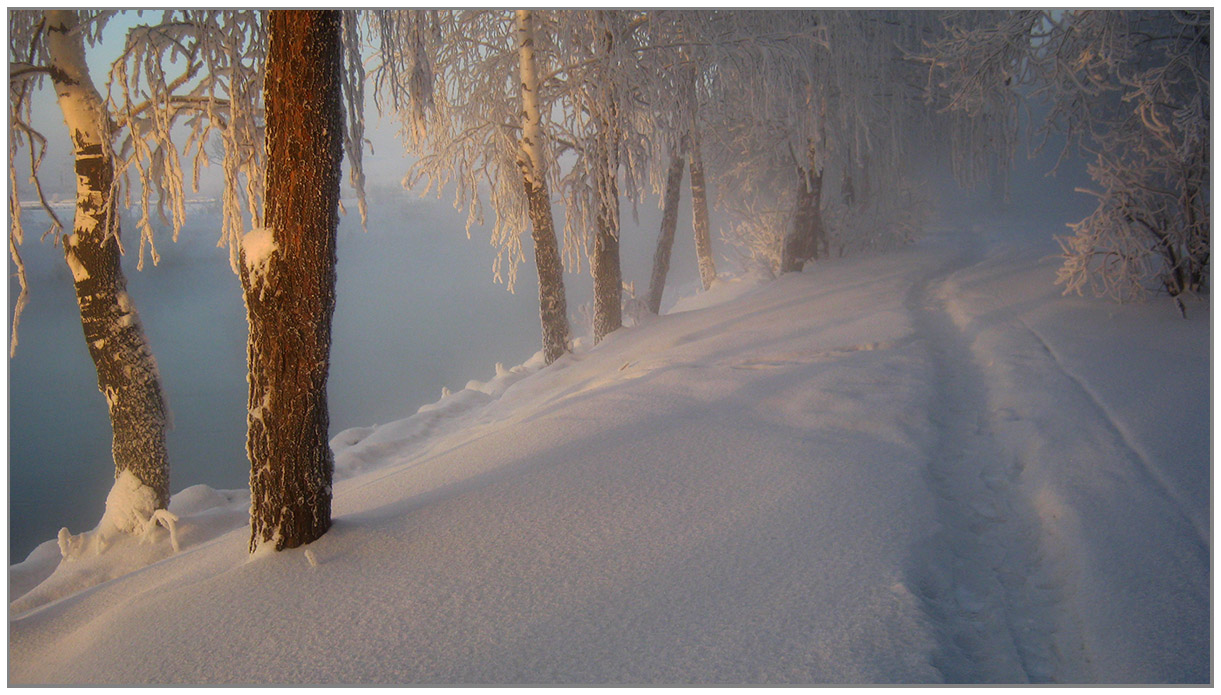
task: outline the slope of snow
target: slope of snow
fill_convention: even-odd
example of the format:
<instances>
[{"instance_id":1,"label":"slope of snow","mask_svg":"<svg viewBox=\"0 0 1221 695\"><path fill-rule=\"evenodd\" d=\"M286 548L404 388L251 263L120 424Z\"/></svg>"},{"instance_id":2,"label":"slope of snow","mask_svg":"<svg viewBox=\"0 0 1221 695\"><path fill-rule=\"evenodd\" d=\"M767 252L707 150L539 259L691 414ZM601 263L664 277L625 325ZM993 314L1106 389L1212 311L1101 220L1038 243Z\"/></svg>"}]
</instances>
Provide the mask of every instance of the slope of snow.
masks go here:
<instances>
[{"instance_id":1,"label":"slope of snow","mask_svg":"<svg viewBox=\"0 0 1221 695\"><path fill-rule=\"evenodd\" d=\"M1057 296L1047 244L978 231L947 233L908 250L868 259L825 261L767 284L743 277L542 368L540 357L449 395L406 420L336 435L335 527L309 549L247 556L244 492L189 488L173 498L180 552L172 552L167 534L119 540L101 553L62 561L49 543L10 570L10 677L13 683L579 683L1206 682L1210 679L1209 305L1194 304L1188 322L1158 304L1122 307Z\"/></svg>"}]
</instances>

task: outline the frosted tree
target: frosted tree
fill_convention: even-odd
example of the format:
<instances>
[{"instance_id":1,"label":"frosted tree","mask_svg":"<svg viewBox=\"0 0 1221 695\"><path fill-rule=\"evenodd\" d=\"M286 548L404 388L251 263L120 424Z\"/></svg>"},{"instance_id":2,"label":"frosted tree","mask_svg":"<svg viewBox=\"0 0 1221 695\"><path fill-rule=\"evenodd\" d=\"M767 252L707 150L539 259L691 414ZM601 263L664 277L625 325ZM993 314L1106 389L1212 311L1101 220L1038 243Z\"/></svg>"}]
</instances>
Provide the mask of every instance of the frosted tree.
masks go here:
<instances>
[{"instance_id":1,"label":"frosted tree","mask_svg":"<svg viewBox=\"0 0 1221 695\"><path fill-rule=\"evenodd\" d=\"M15 311L12 348L16 349L18 321L26 300L24 269L19 250L23 236L16 158L28 149L30 182L52 223L47 233L61 243L75 283L86 341L110 410L116 478L127 470L152 490L156 508L164 507L169 497L168 463L164 443L166 412L156 366L130 297L119 260L124 251L120 229L120 204L131 205L133 192L139 195L140 268L146 255L158 262L153 224L172 227L175 239L185 219L186 180L197 192L203 168L211 162L206 146L218 140L223 144L224 208L221 243L233 243L241 235L243 210L254 210L261 194L261 111L256 97L261 90L263 37L260 12L187 10L156 13L160 20L130 27L124 46L107 75L105 97L98 91L85 59L85 48L96 44L113 12L13 11L9 13L10 63L10 248L23 288ZM72 233L61 236L62 226L44 197L39 177L47 139L31 118L31 96L44 80L54 88L73 145L77 191Z\"/></svg>"},{"instance_id":2,"label":"frosted tree","mask_svg":"<svg viewBox=\"0 0 1221 695\"><path fill-rule=\"evenodd\" d=\"M624 171L629 196L637 188L633 178L637 149L632 141L631 75L635 74L636 58L633 27L638 17L624 11L584 10L557 13L555 20L557 61L563 70L555 77L564 118L556 129L577 157L560 182L565 203L567 236L583 240L594 284L593 337L595 344L622 325L622 276L620 264L620 172Z\"/></svg>"},{"instance_id":3,"label":"frosted tree","mask_svg":"<svg viewBox=\"0 0 1221 695\"><path fill-rule=\"evenodd\" d=\"M299 546L319 538L330 526L333 455L329 447L326 393L333 308L339 194L344 141L342 13L335 11L271 11L268 18L269 43L265 87L267 159L263 226L244 235L240 250L240 270L250 329L248 356L250 390L247 449L251 462L251 552L266 543L277 550Z\"/></svg>"},{"instance_id":4,"label":"frosted tree","mask_svg":"<svg viewBox=\"0 0 1221 695\"><path fill-rule=\"evenodd\" d=\"M647 68L646 78L638 88L649 105L652 129L645 140L650 144L648 174L654 192L659 194L662 216L645 303L646 308L652 313L659 313L667 276L676 232L682 181L689 148L688 132L693 120L690 107L694 99L695 66L690 57L692 45L685 35L694 13L672 10L659 10L648 13L641 31L645 35L642 42L648 49L644 56Z\"/></svg>"},{"instance_id":5,"label":"frosted tree","mask_svg":"<svg viewBox=\"0 0 1221 695\"><path fill-rule=\"evenodd\" d=\"M374 72L379 95L390 93L403 120L408 147L420 157L404 181L409 184L426 183L426 192L453 186L456 206L468 212L468 224L482 221L485 197L495 215L491 242L501 249L493 268L496 278L514 285L518 263L523 259L520 238L527 228L532 231L539 282L545 358L550 362L567 349L568 331L562 273L564 266L578 271L587 259L595 282L594 339L599 340L620 325L621 282L618 249L620 196L636 191L641 147L626 125L635 114L624 75L635 63L631 34L635 15L612 11L510 12L496 11L431 12L425 17L408 11L381 15L376 23L384 38L388 26L399 36L398 46L417 44L421 50L403 50L384 41ZM423 64L438 84L428 108L420 109L402 103ZM566 213L562 243L554 232L551 195L558 195ZM423 33L411 28L423 20L429 25ZM560 167L561 157L567 154L568 166Z\"/></svg>"},{"instance_id":6,"label":"frosted tree","mask_svg":"<svg viewBox=\"0 0 1221 695\"><path fill-rule=\"evenodd\" d=\"M660 139L668 151L664 154L656 149L650 152L655 169L669 159L663 201L678 198L681 179L670 176L674 171L681 178L681 166L674 162L685 156L689 172L692 212L692 230L701 285L704 290L708 290L716 276L716 265L712 252L708 189L703 156L701 108L700 101L703 91L700 87L716 69L713 50L723 23L717 14L697 11L669 11L652 12L640 42L648 71L644 77L636 79L647 91L656 130L661 130L666 136Z\"/></svg>"},{"instance_id":7,"label":"frosted tree","mask_svg":"<svg viewBox=\"0 0 1221 695\"><path fill-rule=\"evenodd\" d=\"M699 98L697 84L705 72L712 69L708 49L714 39L708 35L715 34L715 15L693 11L660 10L649 14L647 23L642 30L647 72L642 84L652 111L654 148L649 153L653 165L650 172L662 195L663 214L646 303L653 314L659 311L677 223L677 211L684 164L689 164L692 201L693 235L702 288L707 290L716 276L716 266L711 247L708 194L701 146ZM666 162L664 187L659 186L660 165Z\"/></svg>"},{"instance_id":8,"label":"frosted tree","mask_svg":"<svg viewBox=\"0 0 1221 695\"><path fill-rule=\"evenodd\" d=\"M453 186L455 206L467 212L468 227L483 221L485 194L495 215L491 243L501 249L492 268L496 279L513 287L522 257L521 235L530 230L538 275L542 350L549 365L569 348L569 329L563 276L564 249L557 240L550 193L556 182L558 145L548 136L555 96L543 86L552 67L549 32L539 30L540 16L532 11L482 11L381 11L373 13L371 31L381 42L372 73L380 108L393 109L402 117L404 142L419 158L404 180L405 184L425 183L425 192Z\"/></svg>"},{"instance_id":9,"label":"frosted tree","mask_svg":"<svg viewBox=\"0 0 1221 695\"><path fill-rule=\"evenodd\" d=\"M154 491L158 508L168 501L168 474L164 453L164 412L154 364L122 282L118 206L138 195L141 266L146 256L157 262L154 228L171 227L175 238L185 219L187 187L198 192L203 169L220 159L223 215L218 245L228 246L231 265L242 280L251 317L251 407L247 448L252 460L252 536L281 548L303 543L329 525L329 484L315 484L328 468L325 401L326 350L333 294L327 299L325 262L334 263L334 210L330 211L331 240L314 237L317 229L299 224L299 216L327 203L299 185L306 179L321 186L322 163L300 178L300 136L320 124L280 127L281 140L265 141L264 89L268 60L267 14L259 11L174 10L157 13L159 21L131 27L125 45L109 72L105 99L93 87L83 57L84 43L96 43L110 12L10 12L10 248L20 274L23 268L18 250L22 237L16 156L28 148L33 187L54 223L48 233L58 234L58 225L37 179L46 138L31 124L29 94L48 77L55 87L77 150L78 198L74 233L62 239L82 303L82 319L115 430L116 479L129 470ZM329 65L336 50L349 68L309 84L340 90L339 107L357 115L341 129L328 114L321 128L350 153L352 181L364 210L359 150L363 143L363 75L354 12L347 12L337 48L330 48L330 32L339 15L302 15L289 21L289 34L311 31L329 47L312 57ZM266 182L274 182L281 202L265 209L265 170L269 152L280 158ZM281 116L297 117L296 94L274 93ZM306 324L318 328L303 348L276 331L300 338ZM307 375L298 398L286 384L290 372ZM297 67L280 65L283 87L298 80ZM90 317L87 306L116 306L103 321ZM316 437L299 437L305 418ZM317 261L306 262L295 252L304 247ZM295 293L306 297L290 306L282 299ZM297 506L302 499L312 506L307 514ZM325 104L337 98L327 90Z\"/></svg>"},{"instance_id":10,"label":"frosted tree","mask_svg":"<svg viewBox=\"0 0 1221 695\"><path fill-rule=\"evenodd\" d=\"M73 277L86 342L97 373L98 385L108 404L113 436L112 449L117 478L127 471L154 492L155 508L163 508L169 499L169 467L165 444L167 414L156 364L129 294L120 261L117 167L111 114L95 87L85 59L85 42L96 40L103 18L66 10L45 11L10 11L10 249L21 277L22 291L14 321L12 350L17 346L17 326L27 290L18 247L23 238L18 182L14 160L21 145L30 147L35 190L50 213L36 176L41 157L35 150L45 151L45 137L31 124L29 98L35 79L50 78L72 142L76 180L76 205L71 234L62 236L64 255ZM59 220L51 213L52 233L59 233Z\"/></svg>"},{"instance_id":11,"label":"frosted tree","mask_svg":"<svg viewBox=\"0 0 1221 695\"><path fill-rule=\"evenodd\" d=\"M1056 279L1069 292L1082 293L1086 288L1121 301L1146 295L1153 280L1162 286L1183 312L1182 295L1206 290L1210 265L1210 167L1211 11L1119 11L1020 11L989 17L956 17L950 23L951 35L932 43L923 56L930 66L930 79L947 109L967 116L976 131L1001 131L1006 148L999 153L1011 159L1021 106L1031 104L1046 107L1046 116L1032 123L1037 135L1062 134L1066 142L1062 156L1079 153L1092 160L1088 168L1096 187L1083 191L1099 200L1094 213L1072 227L1073 235L1061 241L1064 262Z\"/></svg>"},{"instance_id":12,"label":"frosted tree","mask_svg":"<svg viewBox=\"0 0 1221 695\"><path fill-rule=\"evenodd\" d=\"M863 11L734 12L728 28L738 55L730 60L718 60L715 78L708 81L708 102L719 107L708 115L718 136L716 157L723 165L720 204L733 219L726 238L773 272L797 271L808 261L828 255L833 244L841 248L877 246L881 238L864 244L855 236L873 230L896 230L907 226L896 221L902 210L877 203L895 197L882 186L905 189L904 174L912 171L911 142L934 140L945 125L931 118L922 98L918 71L904 54L921 45L933 25L931 13Z\"/></svg>"},{"instance_id":13,"label":"frosted tree","mask_svg":"<svg viewBox=\"0 0 1221 695\"><path fill-rule=\"evenodd\" d=\"M714 158L720 162L722 205L739 212L748 229L768 228L764 236L777 243L772 255L779 261L774 271L796 270L818 251L819 208L811 204L820 192L812 187L821 183L821 146L825 139L825 95L818 91L816 66L828 49L827 33L816 13L807 11L734 13L723 30L731 37L732 59L715 59L716 75L705 82L705 102L718 105L716 109L705 109L710 131L720 135ZM772 214L761 214L759 198L765 198Z\"/></svg>"},{"instance_id":14,"label":"frosted tree","mask_svg":"<svg viewBox=\"0 0 1221 695\"><path fill-rule=\"evenodd\" d=\"M533 12L519 9L516 15L521 102L521 137L517 161L521 174L531 226L539 284L540 317L542 326L545 363L550 364L566 350L568 340L567 305L563 281L563 263L555 235L547 177L547 159L543 144L545 140L539 94L541 86L534 51L535 36Z\"/></svg>"},{"instance_id":15,"label":"frosted tree","mask_svg":"<svg viewBox=\"0 0 1221 695\"><path fill-rule=\"evenodd\" d=\"M671 255L677 226L678 210L684 166L685 149L681 140L679 144L673 147L670 153L670 162L667 170L662 201L662 218L650 278L650 282L645 300L648 310L654 314L659 313L667 275L669 271Z\"/></svg>"}]
</instances>

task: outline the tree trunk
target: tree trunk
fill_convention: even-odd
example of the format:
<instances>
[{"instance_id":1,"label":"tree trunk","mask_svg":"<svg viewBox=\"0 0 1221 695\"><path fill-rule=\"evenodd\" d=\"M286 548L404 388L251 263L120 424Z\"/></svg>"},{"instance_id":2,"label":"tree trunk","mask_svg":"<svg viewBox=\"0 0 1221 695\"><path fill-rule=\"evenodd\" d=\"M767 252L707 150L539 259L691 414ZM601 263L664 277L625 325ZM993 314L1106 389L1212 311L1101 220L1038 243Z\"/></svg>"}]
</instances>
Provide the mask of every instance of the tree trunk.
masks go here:
<instances>
[{"instance_id":1,"label":"tree trunk","mask_svg":"<svg viewBox=\"0 0 1221 695\"><path fill-rule=\"evenodd\" d=\"M619 236L620 226L617 178L619 160L618 143L619 115L611 85L604 79L601 84L592 88L599 90L597 111L594 115L598 130L594 147L595 191L597 198L594 247L590 262L594 283L594 305L593 338L595 344L622 326L621 304L622 286L619 251ZM614 37L608 30L605 36L604 48L609 55Z\"/></svg>"},{"instance_id":2,"label":"tree trunk","mask_svg":"<svg viewBox=\"0 0 1221 695\"><path fill-rule=\"evenodd\" d=\"M595 344L622 326L621 305L622 284L619 253L619 205L617 187L617 166L611 163L615 158L609 152L600 157L596 184L598 196L594 247L590 262L594 283L594 314L593 337Z\"/></svg>"},{"instance_id":3,"label":"tree trunk","mask_svg":"<svg viewBox=\"0 0 1221 695\"><path fill-rule=\"evenodd\" d=\"M708 291L717 274L711 248L709 215L707 195L698 128L693 124L689 140L689 152L690 180L692 195L693 228L699 272L703 289Z\"/></svg>"},{"instance_id":4,"label":"tree trunk","mask_svg":"<svg viewBox=\"0 0 1221 695\"><path fill-rule=\"evenodd\" d=\"M64 238L65 258L73 276L85 339L96 370L99 389L107 399L113 435L112 446L116 480L123 471L130 471L144 485L155 491L157 509L165 507L169 499L169 467L165 441L167 417L157 366L125 283L118 242L120 231L108 115L89 74L76 11L46 11L46 42L51 61L50 72L73 146L77 184L77 200L72 234Z\"/></svg>"},{"instance_id":5,"label":"tree trunk","mask_svg":"<svg viewBox=\"0 0 1221 695\"><path fill-rule=\"evenodd\" d=\"M798 166L794 210L791 227L784 240L780 273L801 272L805 262L810 258L813 245L810 220L813 195L808 184L808 178L804 170Z\"/></svg>"},{"instance_id":6,"label":"tree trunk","mask_svg":"<svg viewBox=\"0 0 1221 695\"><path fill-rule=\"evenodd\" d=\"M652 273L646 302L649 310L654 314L659 314L667 273L669 269L671 253L677 225L678 209L684 165L684 142L672 151L670 164L667 175L663 204L663 213L656 251L654 256Z\"/></svg>"},{"instance_id":7,"label":"tree trunk","mask_svg":"<svg viewBox=\"0 0 1221 695\"><path fill-rule=\"evenodd\" d=\"M821 216L821 197L823 172L815 167L815 149L811 141L808 154L809 167L796 166L797 184L792 225L783 242L780 272L800 272L806 262L828 254L828 244Z\"/></svg>"},{"instance_id":8,"label":"tree trunk","mask_svg":"<svg viewBox=\"0 0 1221 695\"><path fill-rule=\"evenodd\" d=\"M813 161L813 150L811 150L811 160L809 174L811 194L810 213L810 222L811 228L810 235L813 240L813 251L812 258L816 260L829 256L829 244L824 223L821 212L821 207L824 171L820 168L815 168Z\"/></svg>"},{"instance_id":9,"label":"tree trunk","mask_svg":"<svg viewBox=\"0 0 1221 695\"><path fill-rule=\"evenodd\" d=\"M247 450L251 463L251 551L268 542L277 550L296 547L319 538L330 527L333 459L329 445L326 391L335 293L336 232L342 155L343 121L341 94L341 13L337 11L271 11L268 18L269 46L265 92L267 153L265 229L252 231L243 239L241 273L250 331L248 343L249 399Z\"/></svg>"},{"instance_id":10,"label":"tree trunk","mask_svg":"<svg viewBox=\"0 0 1221 695\"><path fill-rule=\"evenodd\" d=\"M533 13L528 10L517 10L517 20L522 102L522 138L518 155L518 165L521 170L528 207L538 276L542 347L546 364L551 364L568 350L569 331L562 261L555 232L549 192L547 187L542 147L541 115L538 99L538 80L534 52Z\"/></svg>"}]
</instances>

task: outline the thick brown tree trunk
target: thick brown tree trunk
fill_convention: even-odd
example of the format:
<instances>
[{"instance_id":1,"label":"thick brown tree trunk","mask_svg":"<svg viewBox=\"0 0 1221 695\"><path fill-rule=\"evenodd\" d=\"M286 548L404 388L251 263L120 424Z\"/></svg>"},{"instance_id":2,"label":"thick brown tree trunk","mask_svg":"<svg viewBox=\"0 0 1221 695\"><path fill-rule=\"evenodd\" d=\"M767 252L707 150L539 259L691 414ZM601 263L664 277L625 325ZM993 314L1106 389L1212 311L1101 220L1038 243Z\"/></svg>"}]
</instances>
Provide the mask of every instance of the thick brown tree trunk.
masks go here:
<instances>
[{"instance_id":1,"label":"thick brown tree trunk","mask_svg":"<svg viewBox=\"0 0 1221 695\"><path fill-rule=\"evenodd\" d=\"M528 10L517 10L517 21L520 83L522 95L522 137L517 163L521 170L530 219L539 285L540 318L542 331L542 346L545 364L550 364L567 351L569 331L562 259L556 238L549 192L547 187L542 147L543 136L538 98L538 80L534 52L533 14Z\"/></svg>"},{"instance_id":2,"label":"thick brown tree trunk","mask_svg":"<svg viewBox=\"0 0 1221 695\"><path fill-rule=\"evenodd\" d=\"M671 154L671 159L668 171L663 201L663 213L646 303L650 312L658 315L670 263L671 253L677 225L678 209L684 165L685 140Z\"/></svg>"},{"instance_id":3,"label":"thick brown tree trunk","mask_svg":"<svg viewBox=\"0 0 1221 695\"><path fill-rule=\"evenodd\" d=\"M330 527L333 459L328 440L327 382L335 292L336 235L342 154L343 118L341 95L341 20L339 11L271 11L269 15L269 47L265 92L267 152L265 229L251 231L243 241L241 273L250 331L248 343L249 399L247 450L251 463L251 552L266 543L278 550L296 547L319 538Z\"/></svg>"},{"instance_id":4,"label":"thick brown tree trunk","mask_svg":"<svg viewBox=\"0 0 1221 695\"><path fill-rule=\"evenodd\" d=\"M117 477L128 470L144 485L154 490L157 508L164 508L169 501L169 467L165 441L167 417L158 371L126 284L120 263L119 218L114 186L115 168L107 127L108 115L89 75L77 12L60 10L45 12L47 48L51 59L50 73L73 145L77 186L77 201L72 234L64 238L65 258L73 276L85 339L97 372L98 384L108 403L113 436L112 448Z\"/></svg>"}]
</instances>

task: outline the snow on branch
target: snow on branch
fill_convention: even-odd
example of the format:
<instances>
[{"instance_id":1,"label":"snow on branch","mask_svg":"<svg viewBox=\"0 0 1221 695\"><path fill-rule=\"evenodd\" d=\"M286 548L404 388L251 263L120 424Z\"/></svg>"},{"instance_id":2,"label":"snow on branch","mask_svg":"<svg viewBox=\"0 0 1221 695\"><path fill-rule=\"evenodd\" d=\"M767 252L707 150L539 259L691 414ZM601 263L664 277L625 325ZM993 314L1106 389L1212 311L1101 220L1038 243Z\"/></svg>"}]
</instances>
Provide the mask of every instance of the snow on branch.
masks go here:
<instances>
[{"instance_id":1,"label":"snow on branch","mask_svg":"<svg viewBox=\"0 0 1221 695\"><path fill-rule=\"evenodd\" d=\"M1023 102L1045 106L1047 114L1031 125L1035 136L1063 135L1065 142L1061 157L1079 153L1093 160L1087 169L1096 184L1097 209L1071 228L1074 236L1061 240L1064 262L1057 279L1069 293L1086 290L1122 301L1143 296L1159 285L1179 302L1178 295L1203 291L1208 284L1211 217L1208 188L1211 177L1210 108L1210 11L1104 11L1025 12L959 17L948 38L930 43L922 58L930 67L930 81L939 91L931 96L949 98L945 109L963 114L971 128L1011 127ZM988 150L977 140L969 143L977 154Z\"/></svg>"},{"instance_id":2,"label":"snow on branch","mask_svg":"<svg viewBox=\"0 0 1221 695\"><path fill-rule=\"evenodd\" d=\"M107 105L119 130L116 150L128 200L135 189L139 194L140 265L147 250L157 263L152 214L156 212L158 224L171 227L174 240L185 221L186 171L189 167L191 193L199 192L202 169L213 163L212 149L220 148L221 169L222 231L220 244L229 246L231 264L236 269L237 250L243 230L261 221L263 152L261 104L266 45L263 13L258 11L169 10L162 13L159 22L134 26L128 31L124 50L113 64L108 75Z\"/></svg>"}]
</instances>

